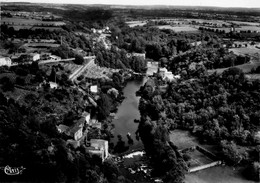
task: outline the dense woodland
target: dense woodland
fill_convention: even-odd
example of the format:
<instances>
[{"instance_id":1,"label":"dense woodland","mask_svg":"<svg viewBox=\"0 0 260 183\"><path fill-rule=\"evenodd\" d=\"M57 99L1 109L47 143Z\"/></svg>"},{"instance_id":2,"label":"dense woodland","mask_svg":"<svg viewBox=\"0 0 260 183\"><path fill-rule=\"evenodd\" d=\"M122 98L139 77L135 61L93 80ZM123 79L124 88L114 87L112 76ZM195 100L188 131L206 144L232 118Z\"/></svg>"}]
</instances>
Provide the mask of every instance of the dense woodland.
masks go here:
<instances>
[{"instance_id":1,"label":"dense woodland","mask_svg":"<svg viewBox=\"0 0 260 183\"><path fill-rule=\"evenodd\" d=\"M243 72L236 68L230 68L220 75L216 74L209 75L205 75L197 79L182 80L175 83L170 83L165 92L160 90L158 86L158 80L148 82L142 89L142 97L139 108L143 118L149 117L152 122L148 123L141 120L139 128L142 135L143 126L147 127L144 133L152 131L154 124L166 126L166 130L178 128L189 130L203 141L212 144L217 144L221 146L223 150L223 156L229 164L233 164L244 163L248 164L252 161L258 161L258 155L259 149L256 145L254 135L260 125L259 100L260 83L258 80L252 81L246 79ZM253 147L250 150L243 153L239 152L237 146ZM149 141L142 140L147 146L147 151L152 152L149 148L155 148L155 144L151 145ZM161 138L166 135L162 135L158 138Z\"/></svg>"}]
</instances>

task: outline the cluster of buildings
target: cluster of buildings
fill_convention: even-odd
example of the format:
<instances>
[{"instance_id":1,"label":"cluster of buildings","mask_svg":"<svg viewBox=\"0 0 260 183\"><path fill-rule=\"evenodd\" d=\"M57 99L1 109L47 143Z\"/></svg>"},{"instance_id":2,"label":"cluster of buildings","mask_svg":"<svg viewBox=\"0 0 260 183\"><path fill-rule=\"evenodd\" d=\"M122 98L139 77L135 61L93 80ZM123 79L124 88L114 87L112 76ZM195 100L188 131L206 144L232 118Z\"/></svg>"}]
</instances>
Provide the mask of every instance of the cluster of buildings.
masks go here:
<instances>
[{"instance_id":1,"label":"cluster of buildings","mask_svg":"<svg viewBox=\"0 0 260 183\"><path fill-rule=\"evenodd\" d=\"M0 66L6 66L10 67L10 66L19 64L20 63L29 63L41 60L56 61L60 61L61 59L61 57L54 55L53 55L50 53L40 53L42 54L36 53L23 53L19 54L16 54L8 56L0 56Z\"/></svg>"},{"instance_id":2,"label":"cluster of buildings","mask_svg":"<svg viewBox=\"0 0 260 183\"><path fill-rule=\"evenodd\" d=\"M84 111L79 119L75 121L74 125L69 126L62 124L58 125L57 128L58 131L66 136L67 136L67 144L69 144L73 147L76 148L82 145L85 145L87 150L90 154L97 155L104 161L108 156L109 155L108 150L109 146L108 145L108 141L101 139L93 139L87 140L88 131L92 128L96 129L101 130L102 126L102 125L97 119L93 118L92 119L89 112Z\"/></svg>"},{"instance_id":3,"label":"cluster of buildings","mask_svg":"<svg viewBox=\"0 0 260 183\"><path fill-rule=\"evenodd\" d=\"M106 27L102 29L99 29L91 28L91 30L93 33L104 34L111 34L111 32L109 28L110 27Z\"/></svg>"},{"instance_id":4,"label":"cluster of buildings","mask_svg":"<svg viewBox=\"0 0 260 183\"><path fill-rule=\"evenodd\" d=\"M165 67L163 68L158 68L158 73L162 78L163 80L168 81L173 81L179 79L180 79L180 75L172 75L174 74L170 71L168 71Z\"/></svg>"}]
</instances>

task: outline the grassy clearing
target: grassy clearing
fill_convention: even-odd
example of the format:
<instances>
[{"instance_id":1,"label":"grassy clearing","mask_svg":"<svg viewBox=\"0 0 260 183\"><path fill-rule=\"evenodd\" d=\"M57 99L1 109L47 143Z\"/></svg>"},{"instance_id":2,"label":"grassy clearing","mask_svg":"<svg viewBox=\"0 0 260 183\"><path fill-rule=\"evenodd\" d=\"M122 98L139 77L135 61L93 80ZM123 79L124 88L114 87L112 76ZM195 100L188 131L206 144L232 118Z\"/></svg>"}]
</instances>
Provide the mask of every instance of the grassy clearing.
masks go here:
<instances>
[{"instance_id":1,"label":"grassy clearing","mask_svg":"<svg viewBox=\"0 0 260 183\"><path fill-rule=\"evenodd\" d=\"M204 144L200 143L197 137L194 136L188 131L176 129L177 130L171 131L170 136L170 141L174 143L178 148L180 150L187 148L188 148L199 145L200 146L204 148L217 155L220 151L217 145Z\"/></svg>"},{"instance_id":2,"label":"grassy clearing","mask_svg":"<svg viewBox=\"0 0 260 183\"><path fill-rule=\"evenodd\" d=\"M146 21L128 21L130 22L125 22L127 23L129 27L142 26L146 24Z\"/></svg>"},{"instance_id":3,"label":"grassy clearing","mask_svg":"<svg viewBox=\"0 0 260 183\"><path fill-rule=\"evenodd\" d=\"M234 67L239 68L242 70L243 70L244 73L248 73L251 72L252 69L257 67L260 66L260 62L258 63L253 63L238 65ZM212 73L217 72L217 74L220 74L227 69L230 68L229 66L228 68L224 68L218 69L208 70L209 75L210 74L214 74Z\"/></svg>"},{"instance_id":4,"label":"grassy clearing","mask_svg":"<svg viewBox=\"0 0 260 183\"><path fill-rule=\"evenodd\" d=\"M174 143L180 150L183 149L198 145L199 143L198 139L190 134L188 131L180 130L175 130L170 133L170 141Z\"/></svg>"},{"instance_id":5,"label":"grassy clearing","mask_svg":"<svg viewBox=\"0 0 260 183\"><path fill-rule=\"evenodd\" d=\"M158 27L160 29L170 29L176 32L194 32L198 31L198 29L193 27L191 27L188 25L183 25L174 27L170 25L164 25L162 26L155 26Z\"/></svg>"},{"instance_id":6,"label":"grassy clearing","mask_svg":"<svg viewBox=\"0 0 260 183\"><path fill-rule=\"evenodd\" d=\"M256 54L260 54L260 49L257 48L253 46L249 46L247 47L237 48L233 48L229 49L229 51L233 51L235 53L233 54L242 55L247 55L254 56Z\"/></svg>"}]
</instances>

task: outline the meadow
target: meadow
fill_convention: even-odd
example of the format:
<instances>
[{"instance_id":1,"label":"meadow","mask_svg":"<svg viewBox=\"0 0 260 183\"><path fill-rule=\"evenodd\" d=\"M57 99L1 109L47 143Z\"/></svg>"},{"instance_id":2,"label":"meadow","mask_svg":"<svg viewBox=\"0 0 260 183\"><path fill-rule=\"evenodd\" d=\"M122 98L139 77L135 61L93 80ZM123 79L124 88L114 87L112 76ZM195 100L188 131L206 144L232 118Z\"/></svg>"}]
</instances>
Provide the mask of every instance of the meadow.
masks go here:
<instances>
[{"instance_id":1,"label":"meadow","mask_svg":"<svg viewBox=\"0 0 260 183\"><path fill-rule=\"evenodd\" d=\"M173 26L169 25L165 25L161 26L155 26L158 27L160 29L168 29L172 30L176 32L196 32L199 30L196 28L192 27L188 25Z\"/></svg>"}]
</instances>

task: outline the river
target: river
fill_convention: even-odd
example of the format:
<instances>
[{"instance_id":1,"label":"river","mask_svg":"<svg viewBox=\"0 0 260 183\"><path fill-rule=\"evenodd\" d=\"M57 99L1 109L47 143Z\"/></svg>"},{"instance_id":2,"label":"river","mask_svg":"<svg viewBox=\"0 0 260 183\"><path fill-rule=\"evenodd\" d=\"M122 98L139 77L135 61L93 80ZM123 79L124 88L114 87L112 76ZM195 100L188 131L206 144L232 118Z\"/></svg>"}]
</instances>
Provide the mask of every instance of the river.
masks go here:
<instances>
[{"instance_id":1,"label":"river","mask_svg":"<svg viewBox=\"0 0 260 183\"><path fill-rule=\"evenodd\" d=\"M115 136L112 140L112 141L115 145L118 141L117 135L121 135L122 136L122 140L125 141L126 145L128 145L127 133L130 133L132 138L134 142L129 148L131 150L135 149L142 146L142 145L141 141L137 141L135 137L135 133L138 127L138 123L133 122L136 119L140 120L140 114L138 109L139 101L140 97L136 97L136 91L138 91L142 85L146 82L146 78L142 78L144 79L139 81L137 80L133 81L129 81L126 86L123 90L124 96L125 98L118 108L118 110L112 123L115 125L114 136Z\"/></svg>"},{"instance_id":2,"label":"river","mask_svg":"<svg viewBox=\"0 0 260 183\"><path fill-rule=\"evenodd\" d=\"M138 109L139 101L140 97L136 97L136 91L138 91L142 85L144 85L147 80L147 77L144 77L143 80L139 80L129 81L126 86L123 90L124 96L125 98L121 104L119 105L118 110L113 121L112 122L115 126L114 135L115 137L110 141L116 145L118 141L117 135L121 135L122 136L122 140L125 141L125 144L128 145L127 133L130 133L132 138L134 142L133 145L129 145L129 150L133 150L138 149L143 147L141 140L137 141L135 137L135 133L138 127L138 123L133 122L136 119L140 120L140 114ZM148 62L147 65L148 68L146 72L147 76L151 76L154 72L157 72L158 68L158 62Z\"/></svg>"}]
</instances>

